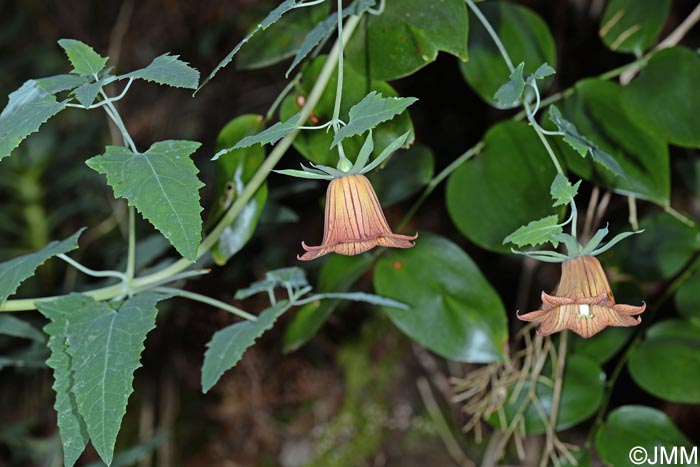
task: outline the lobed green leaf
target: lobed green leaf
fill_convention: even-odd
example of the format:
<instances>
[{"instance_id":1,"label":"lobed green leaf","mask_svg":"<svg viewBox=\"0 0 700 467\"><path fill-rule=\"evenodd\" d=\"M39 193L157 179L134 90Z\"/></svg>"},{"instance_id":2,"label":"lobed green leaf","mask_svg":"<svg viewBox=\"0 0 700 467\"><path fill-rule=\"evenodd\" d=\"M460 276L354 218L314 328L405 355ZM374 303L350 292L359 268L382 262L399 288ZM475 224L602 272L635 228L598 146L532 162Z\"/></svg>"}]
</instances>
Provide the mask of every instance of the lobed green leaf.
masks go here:
<instances>
[{"instance_id":1,"label":"lobed green leaf","mask_svg":"<svg viewBox=\"0 0 700 467\"><path fill-rule=\"evenodd\" d=\"M179 59L179 56L175 55L164 54L156 58L145 68L128 73L119 77L119 79L140 79L174 87L193 89L197 89L200 75L198 71L185 62Z\"/></svg>"},{"instance_id":2,"label":"lobed green leaf","mask_svg":"<svg viewBox=\"0 0 700 467\"><path fill-rule=\"evenodd\" d=\"M558 215L551 215L538 220L532 221L526 225L519 228L504 239L502 243L513 243L519 247L528 246L536 246L541 244L550 243L556 248L559 243L557 236L563 232L562 226L558 224Z\"/></svg>"},{"instance_id":3,"label":"lobed green leaf","mask_svg":"<svg viewBox=\"0 0 700 467\"><path fill-rule=\"evenodd\" d=\"M72 39L62 39L57 42L64 50L73 67L73 72L82 75L89 76L93 76L97 74L105 67L108 57L103 57L96 52L88 45L80 41Z\"/></svg>"}]
</instances>

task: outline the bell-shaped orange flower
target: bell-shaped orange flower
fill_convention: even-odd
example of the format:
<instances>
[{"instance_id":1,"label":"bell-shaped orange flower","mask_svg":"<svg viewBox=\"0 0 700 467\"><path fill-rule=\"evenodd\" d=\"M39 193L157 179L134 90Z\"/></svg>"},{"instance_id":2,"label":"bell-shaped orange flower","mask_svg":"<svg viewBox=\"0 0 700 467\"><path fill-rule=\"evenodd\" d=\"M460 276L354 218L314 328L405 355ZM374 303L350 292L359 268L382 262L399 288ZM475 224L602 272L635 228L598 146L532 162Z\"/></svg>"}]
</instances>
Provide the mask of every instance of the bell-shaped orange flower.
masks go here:
<instances>
[{"instance_id":1,"label":"bell-shaped orange flower","mask_svg":"<svg viewBox=\"0 0 700 467\"><path fill-rule=\"evenodd\" d=\"M600 262L592 256L583 256L570 259L562 263L562 276L555 295L551 296L542 291L542 306L540 310L517 316L521 320L540 323L539 335L549 335L567 329L571 330L585 338L589 338L609 326L621 326L626 327L638 325L641 321L638 315L645 311L647 305L637 306L616 304L614 297Z\"/></svg>"},{"instance_id":2,"label":"bell-shaped orange flower","mask_svg":"<svg viewBox=\"0 0 700 467\"><path fill-rule=\"evenodd\" d=\"M297 258L305 261L312 260L332 252L344 255L356 255L367 251L377 246L400 248L409 248L413 246L418 234L411 236L401 235L392 233L381 208L375 192L370 182L364 175L356 174L332 179L328 187L326 199L324 235L321 246L309 246L302 242L302 246L307 252Z\"/></svg>"}]
</instances>

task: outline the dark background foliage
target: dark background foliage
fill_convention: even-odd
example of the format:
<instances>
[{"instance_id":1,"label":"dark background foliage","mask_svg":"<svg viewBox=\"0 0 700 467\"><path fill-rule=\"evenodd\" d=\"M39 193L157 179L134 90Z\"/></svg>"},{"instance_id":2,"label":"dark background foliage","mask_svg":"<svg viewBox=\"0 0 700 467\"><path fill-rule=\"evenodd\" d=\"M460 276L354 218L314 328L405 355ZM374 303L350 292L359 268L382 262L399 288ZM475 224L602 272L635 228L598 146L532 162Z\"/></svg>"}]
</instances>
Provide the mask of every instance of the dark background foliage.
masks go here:
<instances>
[{"instance_id":1,"label":"dark background foliage","mask_svg":"<svg viewBox=\"0 0 700 467\"><path fill-rule=\"evenodd\" d=\"M189 302L175 301L160 314L158 329L149 336L117 451L150 439L158 430L171 434L157 449L157 466L294 465L294 458L308 458L312 444L320 441L330 443L326 450L343 456L340 460L318 457L315 465L390 465L399 466L452 465L416 387L417 379L427 377L434 383L435 394L454 428L463 423L458 407L448 405L445 362L412 344L379 314L360 305L350 305L337 312L314 339L300 350L283 356L281 344L286 317L206 397L200 393L199 376L204 346L214 331L231 322L230 315ZM65 72L65 60L56 40L67 37L80 39L109 57L120 73L138 68L168 50L207 74L246 31L274 5L275 1L237 0L50 1L6 0L0 3L0 96L6 96L26 79ZM111 139L109 124L101 114L70 109L22 146L19 156L3 162L0 178L0 260L40 248L50 239L63 238L84 225L94 227L81 239L80 260L93 267L113 267L124 254L125 205L115 201L100 177L83 165L85 159L99 153ZM205 183L203 206L213 204L214 165L209 162L219 130L235 115L265 112L284 85L285 64L255 71L224 70L193 100L188 91L138 83L118 106L138 147L168 138L193 139L204 144L194 157ZM420 98L410 110L418 141L434 150L438 170L480 140L489 126L515 113L490 108L463 81L456 58L441 53L436 62L409 77L391 83L401 95ZM45 369L0 369L0 465L36 465L58 450L50 372ZM240 256L205 280L191 282L192 289L230 302L235 291L274 268L295 263L300 241L318 242L322 229L322 185L284 200L300 217L299 223L262 227ZM539 13L550 26L557 45L558 74L550 92L565 89L584 77L594 76L628 62L624 56L608 51L598 36L602 0L520 1ZM459 235L448 216L441 186L421 209L408 229L436 231L458 243L470 254L499 293L508 311L536 307L539 289L551 290L557 279L557 268L547 265L524 271L518 258L483 251ZM610 405L645 404L661 408L695 442L700 441L699 408L663 402L643 392L623 373ZM81 287L80 279L55 260L20 290L26 296ZM697 151L673 148L673 203L698 216L698 203L682 185L686 167L697 158ZM662 38L691 11L693 2L675 1ZM614 196L607 217L622 224L626 219L626 200ZM411 200L387 209L390 225L398 222L410 206ZM285 186L290 180L275 175L269 180L273 190ZM696 31L687 36L683 44L697 49L700 38ZM664 281L646 284L648 296L654 297ZM90 450L81 458L84 466L98 458ZM358 290L371 289L371 277L359 281ZM141 223L139 236L154 234L146 223ZM21 317L40 323L39 315L30 311ZM291 165L302 159L292 152L284 158ZM468 450L482 450L467 439ZM0 341L0 349L11 351L6 341ZM659 316L674 313L670 304Z\"/></svg>"}]
</instances>

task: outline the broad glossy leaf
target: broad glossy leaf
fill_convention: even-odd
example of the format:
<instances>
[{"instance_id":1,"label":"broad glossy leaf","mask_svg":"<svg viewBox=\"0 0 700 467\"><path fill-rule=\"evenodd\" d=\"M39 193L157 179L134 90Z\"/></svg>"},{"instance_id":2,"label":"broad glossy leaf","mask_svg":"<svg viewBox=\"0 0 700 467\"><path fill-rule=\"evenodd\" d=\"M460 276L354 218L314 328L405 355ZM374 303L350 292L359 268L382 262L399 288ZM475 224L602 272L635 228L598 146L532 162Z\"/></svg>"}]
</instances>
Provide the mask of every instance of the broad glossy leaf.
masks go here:
<instances>
[{"instance_id":1,"label":"broad glossy leaf","mask_svg":"<svg viewBox=\"0 0 700 467\"><path fill-rule=\"evenodd\" d=\"M354 285L357 280L369 270L374 263L374 258L369 254L353 256L332 255L321 267L316 291L321 293L330 292L346 292ZM290 352L296 350L309 341L317 332L338 306L342 305L341 300L324 300L306 304L296 312L285 331L284 342L284 352Z\"/></svg>"},{"instance_id":2,"label":"broad glossy leaf","mask_svg":"<svg viewBox=\"0 0 700 467\"><path fill-rule=\"evenodd\" d=\"M700 390L695 379L689 376L700 374L700 323L690 323L679 320L658 322L647 331L646 339L633 350L628 365L629 370L635 382L645 390L655 396L672 402L685 403L700 403Z\"/></svg>"},{"instance_id":3,"label":"broad glossy leaf","mask_svg":"<svg viewBox=\"0 0 700 467\"><path fill-rule=\"evenodd\" d=\"M105 67L108 57L102 57L97 53L88 45L80 41L72 39L62 39L57 42L64 50L73 67L73 72L83 75L94 76Z\"/></svg>"},{"instance_id":4,"label":"broad glossy leaf","mask_svg":"<svg viewBox=\"0 0 700 467\"><path fill-rule=\"evenodd\" d=\"M116 197L124 197L171 242L178 252L187 259L195 260L201 236L202 224L200 213L202 209L199 203L198 191L203 185L197 177L198 169L189 157L201 144L197 142L168 140L155 143L144 153L137 154L124 147L108 146L104 155L96 156L86 161L87 165L98 172L106 175L108 183L113 189Z\"/></svg>"},{"instance_id":5,"label":"broad glossy leaf","mask_svg":"<svg viewBox=\"0 0 700 467\"><path fill-rule=\"evenodd\" d=\"M673 277L700 247L697 228L692 228L682 223L667 213L656 213L643 218L640 222L640 228L644 229L644 233L629 238L622 242L612 250L608 262L616 267L622 272L644 281L656 281Z\"/></svg>"},{"instance_id":6,"label":"broad glossy leaf","mask_svg":"<svg viewBox=\"0 0 700 467\"><path fill-rule=\"evenodd\" d=\"M255 322L251 321L239 322L217 331L207 345L207 350L204 357L201 379L203 393L208 392L218 381L224 373L235 366L241 358L244 352L266 331L271 329L277 319L291 307L287 301L281 301L260 314Z\"/></svg>"},{"instance_id":7,"label":"broad glossy leaf","mask_svg":"<svg viewBox=\"0 0 700 467\"><path fill-rule=\"evenodd\" d=\"M359 102L351 107L349 111L349 120L346 125L341 128L335 136L332 145L334 146L343 140L348 137L362 134L374 128L381 123L392 119L397 115L401 113L418 100L415 98L383 97L382 94L373 91L368 94Z\"/></svg>"},{"instance_id":8,"label":"broad glossy leaf","mask_svg":"<svg viewBox=\"0 0 700 467\"><path fill-rule=\"evenodd\" d=\"M232 150L221 157L216 162L216 191L215 204L210 210L209 225L214 225L237 198L239 189L248 183L264 159L265 151L259 144L245 148ZM263 184L230 226L225 229L219 240L212 249L212 255L217 264L221 265L225 263L246 244L254 232L266 201L267 195L267 184ZM259 115L248 114L234 118L220 132L217 139L217 150L232 147L244 137L255 134L263 128L263 118Z\"/></svg>"},{"instance_id":9,"label":"broad glossy leaf","mask_svg":"<svg viewBox=\"0 0 700 467\"><path fill-rule=\"evenodd\" d=\"M388 0L382 15L371 15L367 17L366 24L358 27L358 31L349 42L347 49L348 61L363 74L367 70L373 79L391 80L407 76L434 61L440 51L447 52L463 60L467 60L468 17L465 3L460 0L443 0L426 2L422 0Z\"/></svg>"},{"instance_id":10,"label":"broad glossy leaf","mask_svg":"<svg viewBox=\"0 0 700 467\"><path fill-rule=\"evenodd\" d=\"M680 314L685 317L694 320L700 320L700 271L696 270L681 286L676 293L675 298L675 304Z\"/></svg>"},{"instance_id":11,"label":"broad glossy leaf","mask_svg":"<svg viewBox=\"0 0 700 467\"><path fill-rule=\"evenodd\" d=\"M576 425L592 416L601 404L604 390L605 374L597 363L587 357L576 355L571 355L567 359L564 375L556 428L558 432ZM545 433L546 427L533 403L529 403L524 413L524 419L525 429L528 435ZM504 407L507 423L510 424L531 387L531 383L527 380L523 385L521 392L516 400L510 403L513 386L509 389ZM553 392L552 386L539 382L535 390L548 418L551 413ZM488 421L494 426L504 430L495 412ZM549 374L549 370L545 367L545 374Z\"/></svg>"},{"instance_id":12,"label":"broad glossy leaf","mask_svg":"<svg viewBox=\"0 0 700 467\"><path fill-rule=\"evenodd\" d=\"M42 124L65 108L65 102L58 102L54 96L39 86L39 82L32 80L28 80L19 89L11 93L7 105L0 114L0 160L7 156L28 136L37 131Z\"/></svg>"},{"instance_id":13,"label":"broad glossy leaf","mask_svg":"<svg viewBox=\"0 0 700 467\"><path fill-rule=\"evenodd\" d=\"M9 336L33 340L33 341L41 343L45 342L45 337L39 330L27 322L9 314L5 313L0 316L0 335L4 335Z\"/></svg>"},{"instance_id":14,"label":"broad glossy leaf","mask_svg":"<svg viewBox=\"0 0 700 467\"><path fill-rule=\"evenodd\" d=\"M59 254L63 254L78 248L77 240L84 229L82 229L63 241L52 241L43 248L33 253L0 263L0 304L4 302L10 296L15 293L20 284L25 280L33 275L36 269L40 266L48 259Z\"/></svg>"},{"instance_id":15,"label":"broad glossy leaf","mask_svg":"<svg viewBox=\"0 0 700 467\"><path fill-rule=\"evenodd\" d=\"M347 122L350 108L364 98L368 92L375 91L386 97L397 97L396 91L386 83L381 81L368 81L367 77L357 72L353 67L346 63L344 67L344 87L339 118ZM338 164L337 150L330 150L333 139L333 131L313 130L301 132L294 140L294 147L306 158L314 163L334 167ZM411 132L405 144L409 145L413 142L412 125L408 112L404 112L394 118L379 125L373 131L374 148L370 161L381 153L388 145L407 132ZM311 90L326 59L323 55L304 66L300 83L301 93L289 96L283 101L280 112L280 119L286 119L300 111L300 105ZM332 119L337 79L334 73L314 110L309 124L315 125L324 124ZM343 144L346 155L351 161L355 160L365 140L364 136L358 135L344 139Z\"/></svg>"},{"instance_id":16,"label":"broad glossy leaf","mask_svg":"<svg viewBox=\"0 0 700 467\"><path fill-rule=\"evenodd\" d=\"M675 47L659 51L652 56L647 65L631 83L623 89L621 102L630 119L634 120L649 132L658 134L673 144L688 147L700 147L700 134L697 130L700 126L700 112L696 112L700 105L700 92L696 84L700 81L700 57L694 52L683 47Z\"/></svg>"},{"instance_id":17,"label":"broad glossy leaf","mask_svg":"<svg viewBox=\"0 0 700 467\"><path fill-rule=\"evenodd\" d=\"M669 203L670 183L669 154L667 145L663 139L638 124L623 110L622 95L625 91L616 83L595 79L587 79L577 83L574 94L563 102L561 110L564 118L570 121L585 138L591 141L603 151L613 157L622 169L626 177L615 176L592 162L590 158L583 159L566 144L557 138L550 139L558 150L557 154L565 155L566 164L574 173L597 184L610 188L621 194L631 194L639 198L649 200L664 206Z\"/></svg>"},{"instance_id":18,"label":"broad glossy leaf","mask_svg":"<svg viewBox=\"0 0 700 467\"><path fill-rule=\"evenodd\" d=\"M432 151L425 145L415 145L407 149L397 151L383 168L373 171L369 177L383 207L390 206L405 200L414 195L431 181L434 173L434 157Z\"/></svg>"},{"instance_id":19,"label":"broad glossy leaf","mask_svg":"<svg viewBox=\"0 0 700 467\"><path fill-rule=\"evenodd\" d=\"M644 448L651 459L662 445L670 451L672 447L686 447L690 449L692 445L686 437L673 423L665 413L650 407L631 405L626 405L612 411L596 433L595 440L595 446L598 454L606 465L615 466L635 466L630 460L630 451L636 447ZM691 464L680 462L676 464L690 467ZM649 465L644 462L644 458L636 458L643 464Z\"/></svg>"},{"instance_id":20,"label":"broad glossy leaf","mask_svg":"<svg viewBox=\"0 0 700 467\"><path fill-rule=\"evenodd\" d=\"M156 58L145 68L128 73L119 77L119 79L131 78L140 79L164 85L181 88L196 89L199 81L199 72L184 61L180 60L178 55L174 55L164 54Z\"/></svg>"},{"instance_id":21,"label":"broad glossy leaf","mask_svg":"<svg viewBox=\"0 0 700 467\"><path fill-rule=\"evenodd\" d=\"M510 246L503 245L503 240L512 232L533 220L557 213L550 200L549 189L556 172L544 148L531 127L525 123L509 121L491 126L484 139L485 146L481 153L463 164L450 176L447 186L447 205L451 218L460 231L473 242L482 247L493 251L506 253L510 252Z\"/></svg>"},{"instance_id":22,"label":"broad glossy leaf","mask_svg":"<svg viewBox=\"0 0 700 467\"><path fill-rule=\"evenodd\" d=\"M436 235L422 234L412 249L387 251L378 262L374 274L374 284L376 293L408 304L411 308L407 310L384 308L385 312L398 328L425 347L451 360L476 363L504 360L508 332L504 307L499 297L468 255L452 242Z\"/></svg>"},{"instance_id":23,"label":"broad glossy leaf","mask_svg":"<svg viewBox=\"0 0 700 467\"><path fill-rule=\"evenodd\" d=\"M556 248L558 245L557 235L563 233L563 229L558 223L558 215L551 215L538 220L532 221L526 225L519 228L504 239L502 243L506 244L511 243L519 247L530 246L535 246L547 243L551 243Z\"/></svg>"},{"instance_id":24,"label":"broad glossy leaf","mask_svg":"<svg viewBox=\"0 0 700 467\"><path fill-rule=\"evenodd\" d=\"M634 0L611 0L607 5L601 21L599 33L603 41L611 50L619 52L629 52L639 56L654 44L662 30L667 18L671 4L671 0L638 1Z\"/></svg>"},{"instance_id":25,"label":"broad glossy leaf","mask_svg":"<svg viewBox=\"0 0 700 467\"><path fill-rule=\"evenodd\" d=\"M265 30L280 19L284 14L293 9L298 2L298 0L285 0L274 9L249 33L245 36L217 66L201 84L197 90L198 91L207 83L223 68L230 63L233 58L244 44L247 42L259 31Z\"/></svg>"},{"instance_id":26,"label":"broad glossy leaf","mask_svg":"<svg viewBox=\"0 0 700 467\"><path fill-rule=\"evenodd\" d=\"M479 4L479 8L489 21L502 41L514 65L524 62L524 76L532 75L544 62L556 67L556 53L554 41L547 25L542 18L530 9L508 1L490 1ZM460 64L462 73L469 84L485 102L497 107L501 107L494 99L495 94L511 73L504 61L493 40L478 20L472 16L469 34L469 61ZM552 79L539 83L540 90L546 89Z\"/></svg>"},{"instance_id":27,"label":"broad glossy leaf","mask_svg":"<svg viewBox=\"0 0 700 467\"><path fill-rule=\"evenodd\" d=\"M112 460L116 439L126 408L129 396L133 390L132 384L134 371L140 367L140 357L146 336L154 327L157 312L156 303L167 296L146 291L120 304L118 310L84 295L74 294L48 302L40 302L39 308L56 326L46 331L53 331L49 336L64 340L67 344L65 349L70 358L71 390L74 396L78 411L82 417L93 445L103 461L109 465Z\"/></svg>"},{"instance_id":28,"label":"broad glossy leaf","mask_svg":"<svg viewBox=\"0 0 700 467\"><path fill-rule=\"evenodd\" d=\"M295 55L312 31L321 24L328 15L330 10L330 2L324 1L323 3L310 7L296 9L288 13L262 33L257 34L250 39L246 46L242 48L238 54L236 68L243 70L257 69L272 65ZM333 21L331 27L335 26L335 12L331 17ZM316 43L310 47L315 47Z\"/></svg>"}]
</instances>

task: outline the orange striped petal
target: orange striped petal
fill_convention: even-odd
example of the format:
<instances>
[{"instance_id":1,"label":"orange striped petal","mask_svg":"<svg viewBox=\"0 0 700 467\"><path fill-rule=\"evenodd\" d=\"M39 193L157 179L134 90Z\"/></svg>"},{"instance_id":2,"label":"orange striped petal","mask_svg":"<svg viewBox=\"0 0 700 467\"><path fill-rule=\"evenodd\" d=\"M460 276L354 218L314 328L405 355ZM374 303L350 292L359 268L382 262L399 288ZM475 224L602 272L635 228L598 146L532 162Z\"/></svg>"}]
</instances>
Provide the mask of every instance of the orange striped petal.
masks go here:
<instances>
[{"instance_id":1,"label":"orange striped petal","mask_svg":"<svg viewBox=\"0 0 700 467\"><path fill-rule=\"evenodd\" d=\"M328 185L325 213L324 235L321 246L309 246L302 242L302 247L307 252L297 258L306 261L311 260L332 252L344 255L356 255L367 251L377 246L400 248L409 248L414 245L412 241L417 238L417 234L413 236L394 234L389 227L374 190L367 178L362 175L351 175L334 179Z\"/></svg>"}]
</instances>

